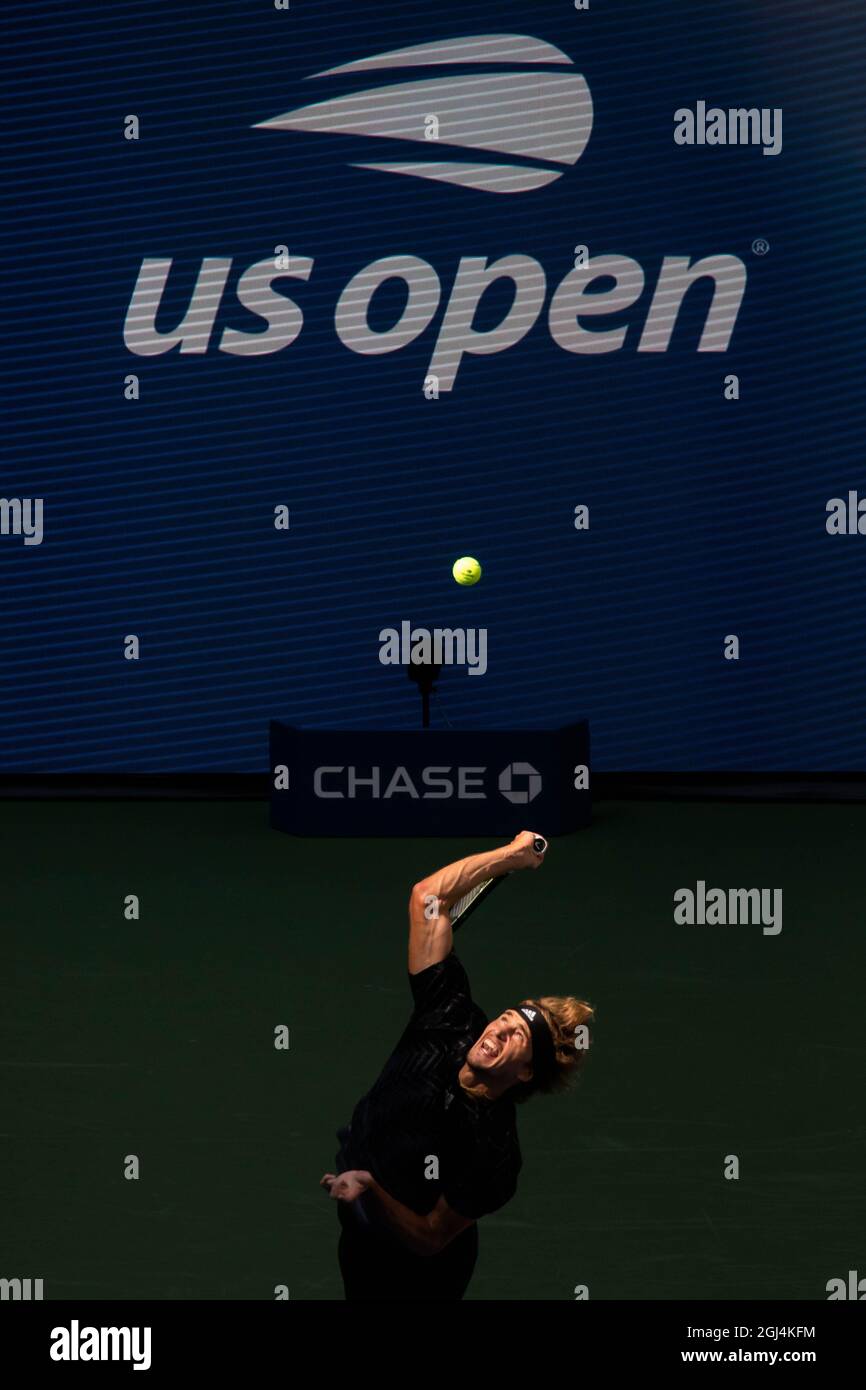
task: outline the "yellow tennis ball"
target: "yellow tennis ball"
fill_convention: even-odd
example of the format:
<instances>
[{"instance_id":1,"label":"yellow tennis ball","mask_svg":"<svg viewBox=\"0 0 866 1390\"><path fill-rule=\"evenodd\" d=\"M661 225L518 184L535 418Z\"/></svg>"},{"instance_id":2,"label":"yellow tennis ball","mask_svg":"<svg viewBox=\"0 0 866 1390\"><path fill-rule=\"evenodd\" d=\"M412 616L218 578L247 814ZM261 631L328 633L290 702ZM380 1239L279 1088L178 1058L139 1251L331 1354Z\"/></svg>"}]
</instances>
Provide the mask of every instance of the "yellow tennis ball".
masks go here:
<instances>
[{"instance_id":1,"label":"yellow tennis ball","mask_svg":"<svg viewBox=\"0 0 866 1390\"><path fill-rule=\"evenodd\" d=\"M455 581L462 586L472 586L480 580L482 573L482 569L478 561L472 557L466 556L457 560L453 565L452 572Z\"/></svg>"}]
</instances>

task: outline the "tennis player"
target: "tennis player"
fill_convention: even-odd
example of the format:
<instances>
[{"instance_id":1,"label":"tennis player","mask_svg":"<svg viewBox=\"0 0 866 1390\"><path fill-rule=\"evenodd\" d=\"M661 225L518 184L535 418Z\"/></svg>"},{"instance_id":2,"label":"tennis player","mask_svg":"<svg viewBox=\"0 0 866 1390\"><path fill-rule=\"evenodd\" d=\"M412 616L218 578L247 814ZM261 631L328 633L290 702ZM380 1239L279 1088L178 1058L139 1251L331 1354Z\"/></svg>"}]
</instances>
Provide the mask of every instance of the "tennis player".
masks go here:
<instances>
[{"instance_id":1,"label":"tennis player","mask_svg":"<svg viewBox=\"0 0 866 1390\"><path fill-rule=\"evenodd\" d=\"M410 896L408 970L415 1011L374 1086L356 1105L350 1124L338 1132L337 1173L325 1173L320 1184L337 1203L340 1221L339 1260L347 1300L462 1300L477 1261L479 1218L504 1206L515 1193L521 1161L514 1106L535 1094L562 1090L584 1063L592 1007L577 998L544 996L515 1003L490 1022L472 999L466 972L453 951L451 907L480 882L514 871L541 867L544 855L533 848L534 834L525 830L506 846L453 863L416 884Z\"/></svg>"}]
</instances>

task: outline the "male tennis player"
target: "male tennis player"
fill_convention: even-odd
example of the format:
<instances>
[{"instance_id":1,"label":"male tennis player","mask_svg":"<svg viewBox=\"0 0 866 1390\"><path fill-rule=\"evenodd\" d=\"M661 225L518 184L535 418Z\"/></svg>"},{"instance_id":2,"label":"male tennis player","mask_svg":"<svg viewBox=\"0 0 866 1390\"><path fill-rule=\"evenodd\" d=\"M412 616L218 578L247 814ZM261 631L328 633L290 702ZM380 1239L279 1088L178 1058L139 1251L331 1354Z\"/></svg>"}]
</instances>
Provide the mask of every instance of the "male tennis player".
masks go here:
<instances>
[{"instance_id":1,"label":"male tennis player","mask_svg":"<svg viewBox=\"0 0 866 1390\"><path fill-rule=\"evenodd\" d=\"M515 870L540 867L544 856L532 847L537 836L525 830L506 846L450 864L414 886L409 903L409 977L415 1008L404 1032L375 1085L356 1105L350 1125L339 1132L338 1174L326 1173L320 1183L337 1203L341 1226L339 1258L347 1300L462 1300L477 1260L477 1219L502 1207L514 1195L521 1162L514 1105L535 1093L561 1090L584 1061L592 1007L573 997L541 997L508 1007L491 1023L472 1000L467 975L453 951L451 908L477 885Z\"/></svg>"}]
</instances>

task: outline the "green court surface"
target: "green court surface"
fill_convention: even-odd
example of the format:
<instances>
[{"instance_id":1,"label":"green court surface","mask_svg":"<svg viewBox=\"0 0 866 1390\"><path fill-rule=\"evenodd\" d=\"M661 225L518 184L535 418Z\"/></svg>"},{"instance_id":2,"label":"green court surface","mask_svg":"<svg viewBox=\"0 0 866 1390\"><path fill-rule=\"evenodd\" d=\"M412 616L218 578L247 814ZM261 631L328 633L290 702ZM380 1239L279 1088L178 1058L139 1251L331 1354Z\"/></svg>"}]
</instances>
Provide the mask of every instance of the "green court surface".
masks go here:
<instances>
[{"instance_id":1,"label":"green court surface","mask_svg":"<svg viewBox=\"0 0 866 1390\"><path fill-rule=\"evenodd\" d=\"M336 1211L317 1183L334 1162L335 1131L373 1080L407 1021L406 904L411 883L439 865L488 846L489 841L299 841L269 830L266 805L252 802L4 802L0 803L5 969L2 984L2 1159L5 1214L1 1277L43 1278L45 1299L273 1299L275 1285L287 1285L292 1300L339 1300ZM544 868L512 878L456 939L479 1003L490 1015L532 993L577 993L598 1009L594 1051L575 1095L536 1099L518 1110L524 1164L517 1198L481 1223L481 1252L469 1299L572 1300L579 1284L595 1299L825 1299L827 1279L866 1269L864 966L866 808L860 806L605 802L588 830L553 842ZM674 923L674 892L703 879L709 887L782 888L783 930L767 936L759 924L686 926ZM127 894L141 898L141 920L126 921ZM290 1028L290 1050L274 1050L274 1028ZM141 1162L138 1181L123 1178L127 1154ZM723 1177L728 1154L739 1157L739 1180Z\"/></svg>"}]
</instances>

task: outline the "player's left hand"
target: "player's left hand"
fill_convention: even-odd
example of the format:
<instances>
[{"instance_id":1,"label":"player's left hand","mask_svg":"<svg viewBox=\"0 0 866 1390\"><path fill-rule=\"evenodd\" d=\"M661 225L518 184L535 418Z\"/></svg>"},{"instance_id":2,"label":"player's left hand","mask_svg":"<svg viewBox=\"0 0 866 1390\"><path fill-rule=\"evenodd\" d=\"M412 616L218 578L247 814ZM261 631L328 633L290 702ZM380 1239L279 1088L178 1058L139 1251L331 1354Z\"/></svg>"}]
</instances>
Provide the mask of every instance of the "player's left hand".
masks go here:
<instances>
[{"instance_id":1,"label":"player's left hand","mask_svg":"<svg viewBox=\"0 0 866 1390\"><path fill-rule=\"evenodd\" d=\"M354 1201L369 1187L373 1180L371 1173L361 1170L351 1170L338 1175L326 1173L320 1181L320 1186L324 1187L332 1199L350 1202Z\"/></svg>"}]
</instances>

